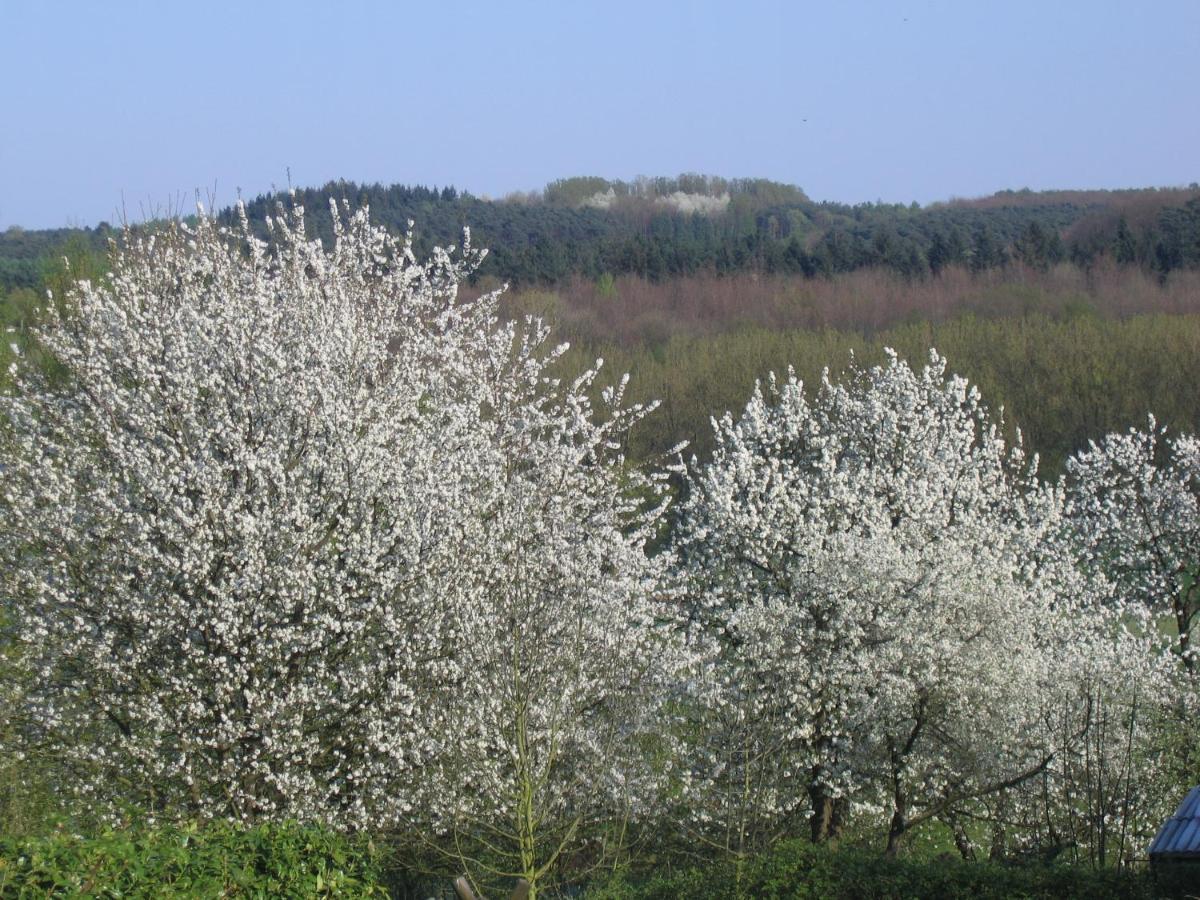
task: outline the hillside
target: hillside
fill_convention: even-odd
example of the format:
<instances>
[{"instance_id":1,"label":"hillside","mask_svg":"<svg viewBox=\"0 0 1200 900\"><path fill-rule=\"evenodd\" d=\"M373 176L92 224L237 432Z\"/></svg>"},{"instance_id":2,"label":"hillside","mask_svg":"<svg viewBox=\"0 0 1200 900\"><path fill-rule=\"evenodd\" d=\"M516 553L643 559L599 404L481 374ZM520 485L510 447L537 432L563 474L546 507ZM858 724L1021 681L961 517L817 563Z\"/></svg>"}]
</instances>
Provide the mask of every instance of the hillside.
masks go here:
<instances>
[{"instance_id":1,"label":"hillside","mask_svg":"<svg viewBox=\"0 0 1200 900\"><path fill-rule=\"evenodd\" d=\"M542 191L491 200L450 188L368 185L342 181L295 191L318 234L330 238L329 199L369 204L374 218L390 229L403 230L414 221L419 255L436 244L456 243L469 224L476 244L492 250L479 276L514 285L554 285L576 277L594 280L628 274L656 282L682 276L746 273L827 276L869 268L888 269L909 278L923 278L955 265L982 272L1017 262L1041 270L1067 260L1086 267L1105 257L1165 277L1172 271L1200 266L1200 187L1119 191L1004 191L989 197L919 206L814 202L798 187L764 180L687 175L622 182L590 177L556 180ZM47 263L67 240L99 252L113 231L104 223L94 228L33 231L11 228L0 235L0 291L36 286ZM260 227L284 195L268 195L247 201L247 213Z\"/></svg>"}]
</instances>

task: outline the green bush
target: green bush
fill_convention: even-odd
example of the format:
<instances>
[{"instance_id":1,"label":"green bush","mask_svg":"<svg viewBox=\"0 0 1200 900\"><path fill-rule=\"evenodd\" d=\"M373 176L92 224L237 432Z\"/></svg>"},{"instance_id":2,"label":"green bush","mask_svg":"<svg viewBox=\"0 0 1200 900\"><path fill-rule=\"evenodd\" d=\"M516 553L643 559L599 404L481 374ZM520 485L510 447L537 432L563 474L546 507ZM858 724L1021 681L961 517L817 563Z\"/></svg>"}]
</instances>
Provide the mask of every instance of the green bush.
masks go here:
<instances>
[{"instance_id":1,"label":"green bush","mask_svg":"<svg viewBox=\"0 0 1200 900\"><path fill-rule=\"evenodd\" d=\"M801 841L790 841L744 863L740 875L730 862L713 863L705 867L636 877L626 874L592 888L587 896L593 900L669 900L684 897L712 900L827 900L902 900L967 897L977 900L1085 900L1148 900L1160 893L1149 873L1098 872L1076 867L1033 865L1000 865L945 857L933 859L887 859L875 851L851 849L832 850Z\"/></svg>"},{"instance_id":2,"label":"green bush","mask_svg":"<svg viewBox=\"0 0 1200 900\"><path fill-rule=\"evenodd\" d=\"M247 898L304 897L385 897L378 851L368 840L348 838L323 828L292 823L244 828L214 822L205 826L122 828L87 837L62 833L44 837L0 837L0 897L243 897Z\"/></svg>"}]
</instances>

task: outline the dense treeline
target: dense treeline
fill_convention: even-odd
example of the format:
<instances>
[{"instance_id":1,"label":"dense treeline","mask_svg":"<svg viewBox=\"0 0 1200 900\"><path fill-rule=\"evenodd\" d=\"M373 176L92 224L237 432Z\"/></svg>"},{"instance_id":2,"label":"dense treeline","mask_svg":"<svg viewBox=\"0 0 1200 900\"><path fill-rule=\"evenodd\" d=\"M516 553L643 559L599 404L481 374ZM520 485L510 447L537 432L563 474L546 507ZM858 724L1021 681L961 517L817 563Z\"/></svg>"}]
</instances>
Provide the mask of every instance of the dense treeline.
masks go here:
<instances>
[{"instance_id":1,"label":"dense treeline","mask_svg":"<svg viewBox=\"0 0 1200 900\"><path fill-rule=\"evenodd\" d=\"M632 429L629 451L635 459L651 459L686 439L692 452L705 459L712 447L710 417L740 408L755 381L791 366L807 384L818 384L823 368L842 373L853 359L864 365L881 362L886 346L916 360L934 345L1004 413L1010 436L1019 428L1028 448L1041 454L1043 473L1057 475L1065 459L1100 434L1145 426L1147 410L1171 428L1192 432L1200 422L1200 316L1146 315L1119 321L1084 314L1058 318L1039 314L991 320L965 316L939 323L919 322L901 325L868 335L860 331L753 328L697 337L677 336L653 345L584 344L573 347L564 363L574 368L599 355L611 373L631 372L629 395L634 401L661 399L662 409Z\"/></svg>"},{"instance_id":2,"label":"dense treeline","mask_svg":"<svg viewBox=\"0 0 1200 900\"><path fill-rule=\"evenodd\" d=\"M492 257L479 272L515 284L553 284L575 274L597 280L607 275L634 275L653 280L705 273L761 272L825 276L879 266L913 278L930 277L955 264L983 272L1017 262L1042 270L1068 259L1085 267L1105 256L1165 275L1200 264L1200 191L1056 192L1045 197L1025 191L998 195L999 203L956 202L923 208L916 205L815 203L795 187L759 180L730 180L681 175L679 179L649 179L629 184L586 177L552 183L541 197L524 195L496 203L453 190L335 183L298 192L323 237L330 235L329 197L370 205L381 224L396 229L413 220L419 229L418 250L455 241L464 225L470 224L479 243L492 249ZM251 218L260 221L270 214L277 197L258 197L247 206Z\"/></svg>"},{"instance_id":3,"label":"dense treeline","mask_svg":"<svg viewBox=\"0 0 1200 900\"><path fill-rule=\"evenodd\" d=\"M709 417L738 406L756 378L791 365L812 384L824 366L844 367L852 350L864 361L877 361L885 345L911 355L936 345L1007 414L1010 433L1018 427L1051 474L1093 435L1142 423L1148 409L1172 426L1190 430L1200 421L1200 404L1194 401L1200 304L1200 198L1195 190L1059 192L1008 191L986 198L919 207L814 203L797 188L761 180L683 176L625 182L580 177L551 183L543 192L490 201L448 188L360 186L346 181L297 192L313 233L331 237L330 196L371 204L372 216L394 232L416 222L416 253L459 240L463 225L471 225L474 245L490 248L468 294L506 280L515 283L501 305L507 315L539 314L575 345L567 361L573 366L602 355L614 371L630 371L634 398L660 400L664 410L633 430L631 453L648 460L685 439L702 458L710 447ZM74 277L96 278L105 268L104 250L114 231L105 222L93 229L7 230L0 240L0 322L19 343L47 289L60 296ZM252 228L261 233L277 198L260 196L246 205ZM0 344L0 373L11 362L13 338Z\"/></svg>"},{"instance_id":4,"label":"dense treeline","mask_svg":"<svg viewBox=\"0 0 1200 900\"><path fill-rule=\"evenodd\" d=\"M980 273L1017 263L1043 270L1067 260L1086 268L1105 258L1154 273L1158 277L1200 265L1200 189L1040 193L1008 191L980 201L957 201L929 206L878 203L854 205L812 201L797 187L756 179L727 179L689 175L627 182L578 177L552 183L545 190L494 201L445 187L363 185L342 181L296 191L317 233L328 241L333 231L327 202L332 198L370 207L379 222L395 232L416 223L418 255L459 239L463 227L470 224L477 244L492 251L477 275L518 285L555 284L576 276L594 281L629 274L654 281L700 274L765 273L825 277L867 268L885 268L909 278L925 279L957 265ZM112 230L103 222L98 228L27 231L13 227L0 236L0 291L35 286L41 269L69 236L95 250L103 248ZM271 194L248 201L246 211L261 233L280 196Z\"/></svg>"},{"instance_id":5,"label":"dense treeline","mask_svg":"<svg viewBox=\"0 0 1200 900\"><path fill-rule=\"evenodd\" d=\"M1010 436L1019 426L1028 446L1042 454L1044 472L1058 473L1063 460L1097 434L1143 424L1148 410L1172 427L1192 431L1200 421L1200 404L1193 386L1200 382L1200 272L1177 272L1163 284L1153 273L1107 260L1086 270L1065 262L1044 271L1021 265L976 274L961 266L948 267L937 279L913 280L881 268L863 269L829 279L747 273L728 277L700 276L656 282L630 275L599 282L577 277L553 288L515 288L502 298L502 311L510 318L532 313L551 321L557 334L573 343L565 364L578 368L599 357L607 359L606 373L631 372L631 397L662 402L662 410L632 430L630 452L638 460L651 459L684 440L703 459L711 441L709 417L740 406L755 379L793 365L807 383L815 383L823 367L845 368L852 350L862 362L877 362L888 345L913 358L935 345L998 406L1004 405ZM104 257L77 239L65 247L72 261L43 267L36 288L18 288L0 301L0 325L13 331L0 346L0 379L12 360L12 343L20 345L47 288L61 297L71 277L96 278L104 268Z\"/></svg>"},{"instance_id":6,"label":"dense treeline","mask_svg":"<svg viewBox=\"0 0 1200 900\"><path fill-rule=\"evenodd\" d=\"M60 266L64 254L74 258L90 255L103 256L115 232L106 222L94 228L31 230L11 227L0 234L0 294L21 289L39 290Z\"/></svg>"}]
</instances>

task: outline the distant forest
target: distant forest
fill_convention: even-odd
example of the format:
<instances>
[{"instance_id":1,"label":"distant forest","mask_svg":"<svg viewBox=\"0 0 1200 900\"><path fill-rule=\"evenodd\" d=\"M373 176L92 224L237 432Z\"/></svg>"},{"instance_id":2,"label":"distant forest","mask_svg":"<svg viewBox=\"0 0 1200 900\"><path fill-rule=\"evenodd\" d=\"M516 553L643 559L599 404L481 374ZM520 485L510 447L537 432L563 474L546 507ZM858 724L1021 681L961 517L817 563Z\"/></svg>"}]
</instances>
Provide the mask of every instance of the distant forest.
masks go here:
<instances>
[{"instance_id":1,"label":"distant forest","mask_svg":"<svg viewBox=\"0 0 1200 900\"><path fill-rule=\"evenodd\" d=\"M470 225L476 245L490 248L490 256L476 277L515 286L554 286L576 277L596 281L630 275L652 282L701 275L725 276L750 273L829 277L864 269L885 269L910 279L925 279L954 266L980 272L1017 264L1043 271L1066 261L1085 268L1104 260L1137 267L1163 280L1176 270L1200 267L1200 187L1110 191L1004 191L990 197L921 206L883 203L851 205L811 201L799 187L764 180L685 175L625 182L586 177L557 180L542 191L491 200L447 188L365 185L342 181L295 191L318 235L331 238L330 198L369 205L375 221L401 232L414 222L417 253L461 240L462 227ZM101 252L114 229L105 222L94 228L26 231L15 227L0 234L0 292L40 285L47 264L68 241ZM259 229L287 194L273 194L247 201L247 213Z\"/></svg>"},{"instance_id":2,"label":"distant forest","mask_svg":"<svg viewBox=\"0 0 1200 900\"><path fill-rule=\"evenodd\" d=\"M598 386L629 371L632 400L661 400L663 408L633 429L627 451L636 462L661 456L682 440L702 458L712 446L709 418L743 403L755 378L792 366L811 384L826 366L840 372L851 359L879 361L884 346L893 346L916 364L935 345L998 406L1004 404L1009 435L1019 429L1051 475L1068 455L1109 431L1145 425L1148 410L1175 430L1200 431L1200 187L1117 191L1008 192L927 206L815 203L794 187L761 180L685 176L624 182L579 177L555 182L539 192L490 200L449 189L336 183L296 192L314 234L331 239L330 199L370 205L372 219L400 232L412 221L418 259L436 245L458 243L467 224L474 244L491 250L468 292L510 284L501 306L507 316L539 315L573 345L561 366L576 373L600 356L608 360ZM37 353L28 336L47 289L60 298L73 278L102 276L107 243L118 231L103 223L95 228L28 231L13 227L0 235L0 323L12 336L0 345L0 385L16 346ZM261 229L288 195L275 193L245 204L253 227Z\"/></svg>"}]
</instances>

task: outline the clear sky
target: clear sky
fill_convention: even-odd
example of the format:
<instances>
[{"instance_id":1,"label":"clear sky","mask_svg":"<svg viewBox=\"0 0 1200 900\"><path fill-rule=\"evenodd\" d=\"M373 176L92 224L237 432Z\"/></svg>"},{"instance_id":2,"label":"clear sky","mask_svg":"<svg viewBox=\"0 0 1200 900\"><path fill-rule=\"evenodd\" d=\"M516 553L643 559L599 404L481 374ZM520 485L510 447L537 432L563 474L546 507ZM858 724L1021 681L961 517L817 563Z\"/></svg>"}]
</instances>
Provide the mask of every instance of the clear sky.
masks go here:
<instances>
[{"instance_id":1,"label":"clear sky","mask_svg":"<svg viewBox=\"0 0 1200 900\"><path fill-rule=\"evenodd\" d=\"M580 2L287 2L203 0L0 0L0 55L5 85L0 133L0 226L50 227L112 221L123 199L130 217L215 188L220 205L285 184L317 185L333 178L457 187L492 196L539 187L560 176L591 174L620 178L685 172L764 177L798 184L816 200L924 202L1009 188L1162 186L1200 181L1200 0L905 0L901 2Z\"/></svg>"}]
</instances>

